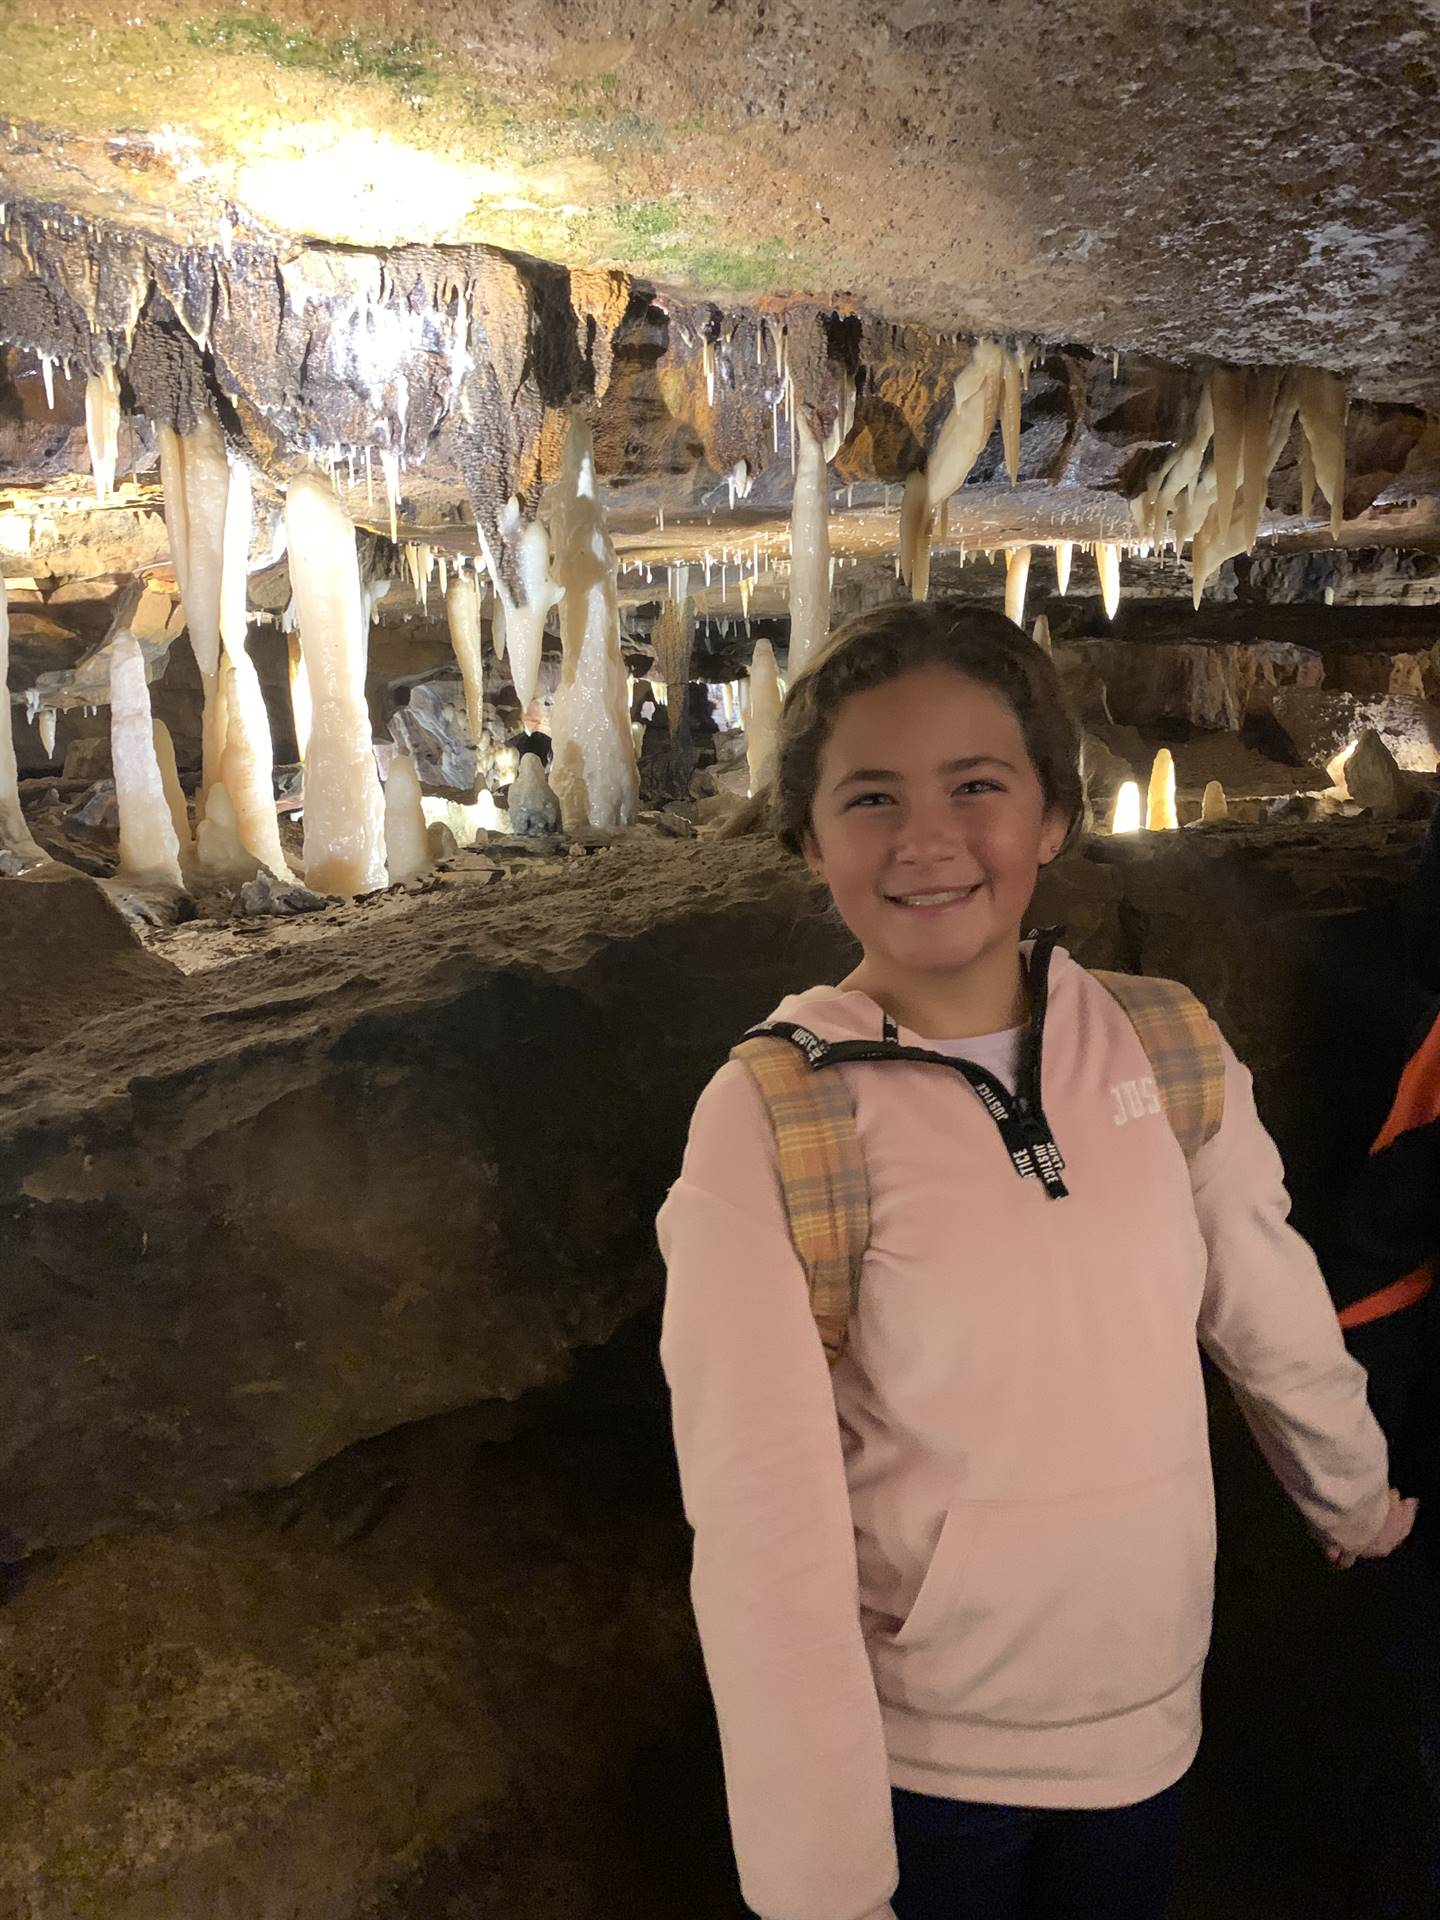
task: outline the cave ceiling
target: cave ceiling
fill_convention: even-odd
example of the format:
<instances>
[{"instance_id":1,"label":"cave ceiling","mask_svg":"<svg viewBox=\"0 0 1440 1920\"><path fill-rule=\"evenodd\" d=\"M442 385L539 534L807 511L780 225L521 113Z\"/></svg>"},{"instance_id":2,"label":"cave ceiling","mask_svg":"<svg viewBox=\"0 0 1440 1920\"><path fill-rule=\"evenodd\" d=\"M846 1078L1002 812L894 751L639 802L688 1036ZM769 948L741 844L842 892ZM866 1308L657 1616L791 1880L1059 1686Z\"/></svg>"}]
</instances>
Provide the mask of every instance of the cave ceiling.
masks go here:
<instances>
[{"instance_id":1,"label":"cave ceiling","mask_svg":"<svg viewBox=\"0 0 1440 1920\"><path fill-rule=\"evenodd\" d=\"M0 0L0 525L0 555L10 576L162 565L153 432L208 399L277 499L299 464L329 464L359 525L467 553L513 492L533 507L557 463L567 407L590 408L621 558L636 572L749 548L757 579L785 545L791 468L777 420L785 374L823 431L860 378L855 427L833 464L834 547L843 565L885 567L895 549L900 488L947 409L952 379L975 335L998 333L1034 353L1016 487L990 448L953 504L950 533L970 546L1127 536L1127 498L1148 459L1183 440L1214 363L1335 369L1351 391L1344 527L1299 513L1298 447L1279 459L1263 533L1275 545L1440 546L1440 248L1436 228L1440 11L1433 0L1342 6L1316 0L1196 8L902 0L890 5L555 0L500 10L422 0L341 11L303 0L244 8ZM82 377L110 363L123 379L122 487L97 529L88 501ZM401 466L393 524L378 461Z\"/></svg>"}]
</instances>

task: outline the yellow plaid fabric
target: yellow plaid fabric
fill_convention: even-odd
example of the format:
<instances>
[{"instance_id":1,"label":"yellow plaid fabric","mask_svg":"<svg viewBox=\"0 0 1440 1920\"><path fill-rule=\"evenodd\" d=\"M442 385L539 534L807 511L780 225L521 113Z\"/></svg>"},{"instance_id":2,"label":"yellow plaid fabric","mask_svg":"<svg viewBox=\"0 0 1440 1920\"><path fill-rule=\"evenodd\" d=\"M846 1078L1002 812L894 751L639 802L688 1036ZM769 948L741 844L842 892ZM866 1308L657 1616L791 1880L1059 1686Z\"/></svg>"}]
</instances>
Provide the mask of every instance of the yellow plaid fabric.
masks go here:
<instances>
[{"instance_id":1,"label":"yellow plaid fabric","mask_svg":"<svg viewBox=\"0 0 1440 1920\"><path fill-rule=\"evenodd\" d=\"M744 1041L730 1054L747 1068L762 1095L774 1131L781 1182L792 1241L807 1275L812 1310L829 1363L833 1366L844 1349L870 1226L868 1176L855 1124L854 1110L839 1071L813 1071L800 1050L783 1038L762 1036Z\"/></svg>"},{"instance_id":2,"label":"yellow plaid fabric","mask_svg":"<svg viewBox=\"0 0 1440 1920\"><path fill-rule=\"evenodd\" d=\"M1225 1064L1215 1028L1201 1002L1180 983L1163 979L1092 970L1092 977L1121 1005L1132 1023L1150 1061L1159 1093L1168 1121L1188 1160L1217 1132L1223 1118Z\"/></svg>"}]
</instances>

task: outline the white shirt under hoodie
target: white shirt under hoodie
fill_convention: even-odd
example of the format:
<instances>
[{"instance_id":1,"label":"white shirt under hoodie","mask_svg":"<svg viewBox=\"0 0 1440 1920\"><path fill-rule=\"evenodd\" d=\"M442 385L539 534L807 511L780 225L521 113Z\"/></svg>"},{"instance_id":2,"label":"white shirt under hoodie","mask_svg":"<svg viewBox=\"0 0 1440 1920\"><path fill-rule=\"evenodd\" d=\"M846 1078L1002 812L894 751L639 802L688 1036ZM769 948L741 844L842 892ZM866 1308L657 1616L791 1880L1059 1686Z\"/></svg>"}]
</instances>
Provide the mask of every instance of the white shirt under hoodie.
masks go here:
<instances>
[{"instance_id":1,"label":"white shirt under hoodie","mask_svg":"<svg viewBox=\"0 0 1440 1920\"><path fill-rule=\"evenodd\" d=\"M719 1721L734 1842L745 1899L764 1920L882 1920L897 1879L889 1787L961 1799L1057 1808L1125 1806L1167 1788L1189 1768L1199 1739L1200 1679L1211 1627L1215 1516L1199 1347L1226 1373L1269 1463L1315 1532L1351 1550L1369 1543L1387 1513L1387 1455L1310 1249L1290 1228L1280 1158L1256 1114L1249 1075L1227 1048L1224 1125L1188 1166L1164 1116L1125 1094L1152 1070L1125 1012L1100 985L1057 949L1043 1041L1042 1106L1066 1162L1063 1200L1015 1172L996 1125L960 1074L943 1066L885 1062L837 1066L853 1098L871 1186L871 1236L846 1354L828 1371L787 1227L768 1120L745 1068L727 1063L697 1103L683 1168L658 1221L669 1276L663 1342L687 1514L695 1531L693 1601ZM865 994L825 987L786 1000L775 1013L831 1040L879 1038L882 1014ZM903 1045L935 1045L901 1029Z\"/></svg>"}]
</instances>

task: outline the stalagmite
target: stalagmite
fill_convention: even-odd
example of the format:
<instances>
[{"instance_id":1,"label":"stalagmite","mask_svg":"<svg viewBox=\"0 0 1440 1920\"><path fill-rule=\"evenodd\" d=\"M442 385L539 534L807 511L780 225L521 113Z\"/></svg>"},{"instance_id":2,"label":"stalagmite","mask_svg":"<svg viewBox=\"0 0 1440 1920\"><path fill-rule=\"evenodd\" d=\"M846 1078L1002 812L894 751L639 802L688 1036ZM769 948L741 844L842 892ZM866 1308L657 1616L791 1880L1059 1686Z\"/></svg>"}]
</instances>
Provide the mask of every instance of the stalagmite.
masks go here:
<instances>
[{"instance_id":1,"label":"stalagmite","mask_svg":"<svg viewBox=\"0 0 1440 1920\"><path fill-rule=\"evenodd\" d=\"M1073 558L1073 541L1063 540L1055 544L1055 563L1058 593L1062 598L1067 594Z\"/></svg>"},{"instance_id":2,"label":"stalagmite","mask_svg":"<svg viewBox=\"0 0 1440 1920\"><path fill-rule=\"evenodd\" d=\"M1132 780L1122 783L1116 794L1112 815L1111 831L1116 834L1138 831L1142 823L1141 793L1138 783Z\"/></svg>"},{"instance_id":3,"label":"stalagmite","mask_svg":"<svg viewBox=\"0 0 1440 1920\"><path fill-rule=\"evenodd\" d=\"M152 716L143 655L137 638L126 632L115 641L110 654L111 748L119 823L119 872L132 880L181 888L179 845L155 752Z\"/></svg>"},{"instance_id":4,"label":"stalagmite","mask_svg":"<svg viewBox=\"0 0 1440 1920\"><path fill-rule=\"evenodd\" d=\"M1176 774L1173 756L1169 749L1161 748L1155 756L1149 783L1145 824L1148 831L1178 828L1178 818L1176 808Z\"/></svg>"},{"instance_id":5,"label":"stalagmite","mask_svg":"<svg viewBox=\"0 0 1440 1920\"><path fill-rule=\"evenodd\" d=\"M279 880L294 879L281 847L274 792L273 749L268 714L255 665L248 652L247 574L252 518L252 484L247 462L233 459L225 508L220 605L220 634L226 663L222 683L226 732L219 770L236 813L243 846Z\"/></svg>"},{"instance_id":6,"label":"stalagmite","mask_svg":"<svg viewBox=\"0 0 1440 1920\"><path fill-rule=\"evenodd\" d=\"M514 602L501 576L497 555L492 554L482 528L478 529L483 554L496 596L497 614L493 628L500 657L509 656L512 682L522 708L533 699L538 678L546 619L565 590L558 568L552 576L551 542L541 523L522 521L518 501L512 498L500 516L500 530L515 555L516 571L525 596L523 603Z\"/></svg>"},{"instance_id":7,"label":"stalagmite","mask_svg":"<svg viewBox=\"0 0 1440 1920\"><path fill-rule=\"evenodd\" d=\"M390 884L394 885L412 878L431 863L420 783L411 755L398 751L391 759L384 794L384 819L386 860Z\"/></svg>"},{"instance_id":8,"label":"stalagmite","mask_svg":"<svg viewBox=\"0 0 1440 1920\"><path fill-rule=\"evenodd\" d=\"M1096 544L1095 553L1103 603L1107 619L1113 622L1120 603L1120 549L1116 543L1103 541Z\"/></svg>"},{"instance_id":9,"label":"stalagmite","mask_svg":"<svg viewBox=\"0 0 1440 1920\"><path fill-rule=\"evenodd\" d=\"M254 854L247 849L241 836L239 818L231 795L224 780L213 783L206 800L204 813L197 825L195 839L196 855L199 866L210 878L241 884L255 878L260 864Z\"/></svg>"},{"instance_id":10,"label":"stalagmite","mask_svg":"<svg viewBox=\"0 0 1440 1920\"><path fill-rule=\"evenodd\" d=\"M750 706L747 733L747 757L752 795L760 792L769 780L774 756L782 698L773 648L768 640L763 638L756 643L750 666Z\"/></svg>"},{"instance_id":11,"label":"stalagmite","mask_svg":"<svg viewBox=\"0 0 1440 1920\"><path fill-rule=\"evenodd\" d=\"M459 574L450 582L446 592L446 615L452 644L462 677L466 701L467 731L471 740L477 744L483 736L483 673L479 590L474 574Z\"/></svg>"},{"instance_id":12,"label":"stalagmite","mask_svg":"<svg viewBox=\"0 0 1440 1920\"><path fill-rule=\"evenodd\" d=\"M119 402L118 376L113 365L105 368L101 375L87 377L85 395L86 435L97 501L107 501L113 493L118 454Z\"/></svg>"},{"instance_id":13,"label":"stalagmite","mask_svg":"<svg viewBox=\"0 0 1440 1920\"><path fill-rule=\"evenodd\" d=\"M829 627L829 539L826 465L821 445L812 430L803 405L796 404L793 420L796 460L792 507L790 603L790 657L792 673L798 671L822 644Z\"/></svg>"},{"instance_id":14,"label":"stalagmite","mask_svg":"<svg viewBox=\"0 0 1440 1920\"><path fill-rule=\"evenodd\" d=\"M521 757L518 771L510 786L507 805L512 832L523 838L557 833L561 825L561 806L548 781L543 763L537 754L527 753Z\"/></svg>"},{"instance_id":15,"label":"stalagmite","mask_svg":"<svg viewBox=\"0 0 1440 1920\"><path fill-rule=\"evenodd\" d=\"M313 721L313 708L307 672L298 632L292 631L287 635L288 676L292 716L298 760L303 764L305 760Z\"/></svg>"},{"instance_id":16,"label":"stalagmite","mask_svg":"<svg viewBox=\"0 0 1440 1920\"><path fill-rule=\"evenodd\" d=\"M1023 626L1025 599L1031 559L1031 550L1028 545L1006 550L1006 578L1004 604L1005 615L1018 626Z\"/></svg>"},{"instance_id":17,"label":"stalagmite","mask_svg":"<svg viewBox=\"0 0 1440 1920\"><path fill-rule=\"evenodd\" d=\"M158 434L166 527L189 635L201 677L203 692L201 798L218 775L225 744L225 724L218 697L220 656L220 605L226 504L229 487L229 469L223 440L217 422L209 415L201 417L194 432L183 437L163 426Z\"/></svg>"},{"instance_id":18,"label":"stalagmite","mask_svg":"<svg viewBox=\"0 0 1440 1920\"><path fill-rule=\"evenodd\" d=\"M581 413L573 412L567 434L561 475L555 486L552 519L555 576L564 595L560 612L563 651L560 682L552 709L554 753L550 776L568 832L582 831L586 825L610 831L633 823L638 802L638 776L625 699L626 671L621 651L616 558L599 500L591 433ZM508 625L513 650L515 629Z\"/></svg>"},{"instance_id":19,"label":"stalagmite","mask_svg":"<svg viewBox=\"0 0 1440 1920\"><path fill-rule=\"evenodd\" d=\"M182 869L194 851L186 798L179 776L173 739L165 723L155 718L152 727L152 740L163 789L176 835Z\"/></svg>"},{"instance_id":20,"label":"stalagmite","mask_svg":"<svg viewBox=\"0 0 1440 1920\"><path fill-rule=\"evenodd\" d=\"M1339 533L1343 517L1345 470L1345 437L1348 396L1347 383L1339 376L1320 369L1304 369L1298 376L1298 406L1302 427L1310 448L1314 478L1330 505L1330 525L1333 536Z\"/></svg>"},{"instance_id":21,"label":"stalagmite","mask_svg":"<svg viewBox=\"0 0 1440 1920\"><path fill-rule=\"evenodd\" d=\"M1206 822L1228 820L1228 802L1222 783L1217 780L1211 780L1206 785L1203 792L1201 806L1201 820Z\"/></svg>"},{"instance_id":22,"label":"stalagmite","mask_svg":"<svg viewBox=\"0 0 1440 1920\"><path fill-rule=\"evenodd\" d=\"M18 790L18 771L14 748L12 714L8 688L9 640L9 613L4 581L0 578L0 851L10 855L23 866L41 863L48 858L31 834L22 811Z\"/></svg>"},{"instance_id":23,"label":"stalagmite","mask_svg":"<svg viewBox=\"0 0 1440 1920\"><path fill-rule=\"evenodd\" d=\"M1033 632L1033 638L1036 644L1048 655L1053 656L1053 644L1048 619L1045 615L1037 616Z\"/></svg>"},{"instance_id":24,"label":"stalagmite","mask_svg":"<svg viewBox=\"0 0 1440 1920\"><path fill-rule=\"evenodd\" d=\"M315 709L306 762L304 833L305 880L315 890L352 896L385 886L383 797L375 764L365 692L366 637L353 525L329 486L315 475L300 475L290 484L286 502L287 540L302 650Z\"/></svg>"}]
</instances>

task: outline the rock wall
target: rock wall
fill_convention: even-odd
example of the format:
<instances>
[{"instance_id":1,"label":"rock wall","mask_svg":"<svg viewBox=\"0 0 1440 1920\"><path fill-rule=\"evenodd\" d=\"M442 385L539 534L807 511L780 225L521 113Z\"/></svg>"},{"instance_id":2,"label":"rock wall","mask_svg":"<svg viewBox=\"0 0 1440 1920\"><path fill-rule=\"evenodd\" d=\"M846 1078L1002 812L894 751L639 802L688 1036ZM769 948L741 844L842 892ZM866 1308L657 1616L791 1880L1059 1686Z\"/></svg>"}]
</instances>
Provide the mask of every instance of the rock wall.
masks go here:
<instances>
[{"instance_id":1,"label":"rock wall","mask_svg":"<svg viewBox=\"0 0 1440 1920\"><path fill-rule=\"evenodd\" d=\"M844 973L851 947L805 874L762 843L632 843L538 874L318 916L252 959L180 977L150 1000L89 1019L74 988L56 999L55 1039L24 1059L0 1095L0 1269L7 1274L0 1501L15 1556L152 1518L200 1513L247 1489L283 1484L362 1437L479 1400L508 1400L567 1377L577 1350L602 1344L658 1291L652 1217L677 1164L693 1099L736 1035L794 986ZM1305 830L1214 828L1128 842L1098 840L1046 881L1036 918L1065 922L1083 959L1174 973L1196 985L1257 1072L1263 1106L1292 1162L1302 1204L1323 1223L1322 1196L1378 1118L1408 1020L1397 912L1420 829L1358 822ZM0 914L13 914L18 882L0 882Z\"/></svg>"}]
</instances>

